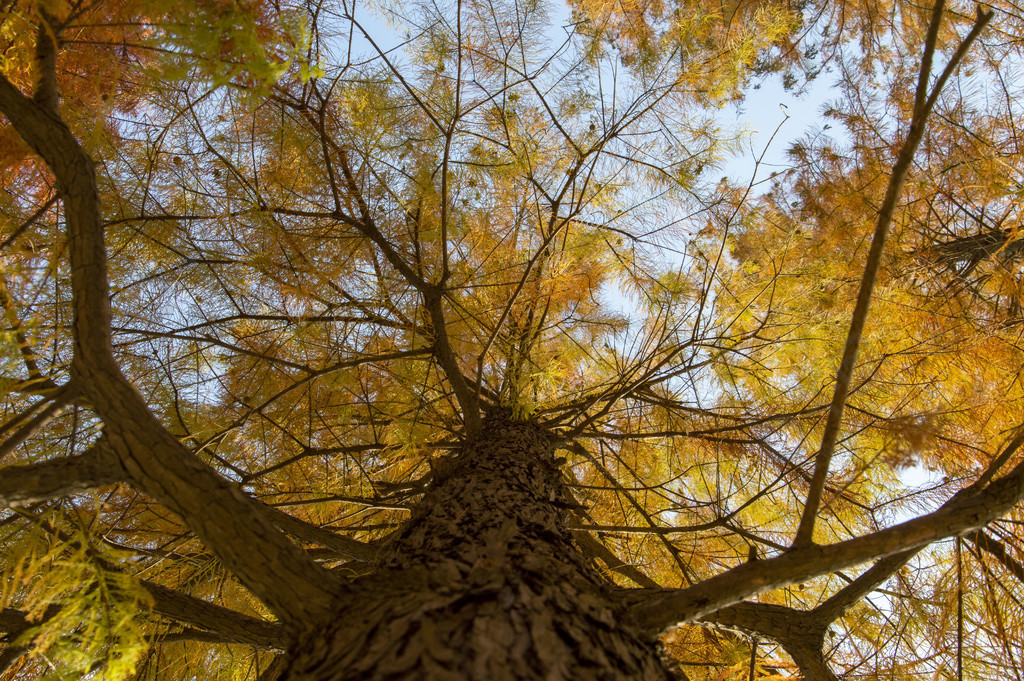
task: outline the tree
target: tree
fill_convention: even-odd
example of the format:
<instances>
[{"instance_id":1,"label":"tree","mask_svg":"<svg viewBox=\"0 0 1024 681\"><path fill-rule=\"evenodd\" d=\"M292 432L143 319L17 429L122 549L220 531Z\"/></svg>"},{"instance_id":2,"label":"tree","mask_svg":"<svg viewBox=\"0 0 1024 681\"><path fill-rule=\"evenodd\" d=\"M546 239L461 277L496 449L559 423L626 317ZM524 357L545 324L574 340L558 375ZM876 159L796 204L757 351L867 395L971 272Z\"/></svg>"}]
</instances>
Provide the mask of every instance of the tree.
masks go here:
<instances>
[{"instance_id":1,"label":"tree","mask_svg":"<svg viewBox=\"0 0 1024 681\"><path fill-rule=\"evenodd\" d=\"M574 5L572 22L540 4L462 1L369 9L343 3L122 3L4 4L4 252L0 297L6 320L0 490L3 561L0 671L7 677L335 679L663 679L946 675L1019 676L1024 559L1018 503L1024 494L1021 368L1018 105L1008 63L1018 58L1013 8L761 3L701 11L703 4ZM803 140L766 193L707 177L735 143L710 114L764 74L781 70L794 85L828 67L840 71L843 97L830 112L848 138ZM933 471L925 490L906 471Z\"/></svg>"}]
</instances>

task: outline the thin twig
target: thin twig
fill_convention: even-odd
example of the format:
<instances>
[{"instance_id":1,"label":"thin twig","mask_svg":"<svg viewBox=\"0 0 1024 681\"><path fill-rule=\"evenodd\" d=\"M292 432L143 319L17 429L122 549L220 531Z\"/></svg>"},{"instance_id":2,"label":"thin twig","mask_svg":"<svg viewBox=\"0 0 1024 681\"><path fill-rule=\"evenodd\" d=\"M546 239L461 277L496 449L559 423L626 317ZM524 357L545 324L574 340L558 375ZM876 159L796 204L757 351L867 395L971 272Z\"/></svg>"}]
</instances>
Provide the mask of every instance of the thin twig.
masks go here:
<instances>
[{"instance_id":1,"label":"thin twig","mask_svg":"<svg viewBox=\"0 0 1024 681\"><path fill-rule=\"evenodd\" d=\"M38 414L19 429L0 445L0 461L37 431L59 415L63 410L79 396L79 390L72 385L66 385L56 394L50 404Z\"/></svg>"}]
</instances>

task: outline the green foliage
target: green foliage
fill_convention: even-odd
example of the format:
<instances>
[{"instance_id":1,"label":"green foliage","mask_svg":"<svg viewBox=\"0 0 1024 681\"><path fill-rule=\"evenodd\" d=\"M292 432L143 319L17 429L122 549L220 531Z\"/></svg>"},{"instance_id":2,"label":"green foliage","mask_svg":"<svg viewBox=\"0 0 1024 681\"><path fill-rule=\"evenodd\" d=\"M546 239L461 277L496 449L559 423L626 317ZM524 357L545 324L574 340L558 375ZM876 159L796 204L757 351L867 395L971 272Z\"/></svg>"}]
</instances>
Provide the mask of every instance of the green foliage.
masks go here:
<instances>
[{"instance_id":1,"label":"green foliage","mask_svg":"<svg viewBox=\"0 0 1024 681\"><path fill-rule=\"evenodd\" d=\"M32 527L13 545L7 544L0 607L18 605L24 611L31 626L13 641L13 645L31 645L31 655L44 661L48 670L43 679L55 681L85 677L114 681L131 678L138 664L149 649L147 611L152 604L151 598L135 577L120 565L130 554L114 548L93 536L87 526L73 521L72 531L57 531L54 526L69 527L61 512L34 517Z\"/></svg>"}]
</instances>

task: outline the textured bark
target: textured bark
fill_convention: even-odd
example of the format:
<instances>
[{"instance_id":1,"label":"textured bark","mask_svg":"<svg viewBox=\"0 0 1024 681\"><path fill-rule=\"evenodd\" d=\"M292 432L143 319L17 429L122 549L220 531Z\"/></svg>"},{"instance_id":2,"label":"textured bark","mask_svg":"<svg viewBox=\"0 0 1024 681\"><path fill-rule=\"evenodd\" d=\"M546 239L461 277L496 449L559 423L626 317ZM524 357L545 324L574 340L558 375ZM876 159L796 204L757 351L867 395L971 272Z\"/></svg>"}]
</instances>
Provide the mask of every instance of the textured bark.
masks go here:
<instances>
[{"instance_id":1,"label":"textured bark","mask_svg":"<svg viewBox=\"0 0 1024 681\"><path fill-rule=\"evenodd\" d=\"M1007 513L1024 498L1024 461L1006 475L979 490L973 487L963 490L934 512L876 532L826 546L813 545L788 551L770 559L746 563L688 588L639 597L631 611L635 621L649 631L660 631L672 626L696 620L755 595L800 582L818 575L841 570L867 561L921 548L941 539L972 533Z\"/></svg>"},{"instance_id":2,"label":"textured bark","mask_svg":"<svg viewBox=\"0 0 1024 681\"><path fill-rule=\"evenodd\" d=\"M830 669L822 651L828 623L818 611L802 611L780 605L755 603L740 603L720 610L700 621L704 624L726 630L735 631L758 638L767 637L779 643L793 659L805 681L838 681L838 676Z\"/></svg>"},{"instance_id":3,"label":"textured bark","mask_svg":"<svg viewBox=\"0 0 1024 681\"><path fill-rule=\"evenodd\" d=\"M286 633L279 624L257 619L174 590L144 580L139 583L153 599L153 612L189 626L182 632L157 638L155 642L167 642L171 640L204 640L209 642L242 644L265 650L282 651L287 641ZM38 620L30 620L26 612L11 608L0 609L0 640L8 643L31 627L42 623L58 614L60 606L51 604ZM19 655L28 648L8 646L7 651L16 650Z\"/></svg>"},{"instance_id":4,"label":"textured bark","mask_svg":"<svg viewBox=\"0 0 1024 681\"><path fill-rule=\"evenodd\" d=\"M337 621L318 635L305 637L289 653L289 663L281 678L297 681L350 681L374 679L476 679L494 681L521 679L629 679L633 681L669 678L652 640L645 640L627 626L606 583L573 544L564 508L568 503L554 459L551 438L537 426L490 418L485 425L485 436L465 446L456 456L436 462L434 482L402 531L382 552L379 570L357 582Z\"/></svg>"},{"instance_id":5,"label":"textured bark","mask_svg":"<svg viewBox=\"0 0 1024 681\"><path fill-rule=\"evenodd\" d=\"M153 610L166 617L200 628L210 635L218 642L238 643L268 650L282 650L287 637L281 626L275 623L260 620L144 580L142 584L153 599Z\"/></svg>"},{"instance_id":6,"label":"textured bark","mask_svg":"<svg viewBox=\"0 0 1024 681\"><path fill-rule=\"evenodd\" d=\"M971 542L979 549L992 556L1018 580L1024 583L1024 565L1014 559L1006 549L1006 545L983 531L965 535L965 538Z\"/></svg>"},{"instance_id":7,"label":"textured bark","mask_svg":"<svg viewBox=\"0 0 1024 681\"><path fill-rule=\"evenodd\" d=\"M275 526L287 534L299 539L322 546L335 552L339 555L350 559L366 563L372 563L377 554L377 549L363 542L346 537L301 520L279 510L262 504L261 509Z\"/></svg>"},{"instance_id":8,"label":"textured bark","mask_svg":"<svg viewBox=\"0 0 1024 681\"><path fill-rule=\"evenodd\" d=\"M56 111L24 96L9 80L0 75L0 108L26 143L38 153L55 175L66 218L73 294L75 346L70 378L104 421L106 438L133 484L180 515L224 564L280 618L298 630L330 616L335 610L334 598L344 591L344 580L327 572L284 536L255 504L181 445L150 411L143 399L122 373L111 351L110 300L105 246L94 164ZM40 83L54 76L50 73L41 73Z\"/></svg>"},{"instance_id":9,"label":"textured bark","mask_svg":"<svg viewBox=\"0 0 1024 681\"><path fill-rule=\"evenodd\" d=\"M7 645L0 652L0 678L30 649L25 645L13 645L15 639L35 624L28 619L26 613L12 608L1 608L0 613L0 641ZM50 605L43 614L41 620L44 621L54 616L58 611L60 607Z\"/></svg>"},{"instance_id":10,"label":"textured bark","mask_svg":"<svg viewBox=\"0 0 1024 681\"><path fill-rule=\"evenodd\" d=\"M34 464L4 467L0 476L0 507L24 506L93 489L124 480L125 474L112 452L106 439L101 437L90 449L78 456L57 458Z\"/></svg>"}]
</instances>

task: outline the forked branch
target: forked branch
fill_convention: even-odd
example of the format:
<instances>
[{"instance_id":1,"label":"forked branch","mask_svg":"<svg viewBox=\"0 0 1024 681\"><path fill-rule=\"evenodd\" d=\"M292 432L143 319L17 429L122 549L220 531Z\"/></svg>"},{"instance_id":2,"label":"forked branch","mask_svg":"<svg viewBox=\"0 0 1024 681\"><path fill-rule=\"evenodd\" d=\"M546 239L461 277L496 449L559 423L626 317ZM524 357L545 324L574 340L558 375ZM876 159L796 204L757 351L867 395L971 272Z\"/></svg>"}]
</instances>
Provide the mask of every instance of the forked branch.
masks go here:
<instances>
[{"instance_id":1,"label":"forked branch","mask_svg":"<svg viewBox=\"0 0 1024 681\"><path fill-rule=\"evenodd\" d=\"M24 95L7 78L0 76L0 108L20 135L54 172L67 223L73 296L75 345L71 379L103 420L110 444L133 483L180 515L212 551L281 619L291 625L333 617L336 598L342 591L343 582L323 569L275 528L254 503L188 451L160 423L122 373L112 354L110 300L103 226L94 164L57 112ZM50 72L39 75L42 80L56 77ZM41 63L52 70L54 59Z\"/></svg>"},{"instance_id":2,"label":"forked branch","mask_svg":"<svg viewBox=\"0 0 1024 681\"><path fill-rule=\"evenodd\" d=\"M773 558L745 564L690 587L644 599L631 609L639 626L650 631L660 631L668 627L693 621L758 594L801 582L816 576L844 569L868 561L915 550L940 540L973 532L1007 513L1024 498L1024 461L1006 475L979 491L968 489L956 495L937 511L874 533L826 546L810 545L791 549ZM863 583L854 588L867 587ZM893 566L885 564L886 571Z\"/></svg>"},{"instance_id":3,"label":"forked branch","mask_svg":"<svg viewBox=\"0 0 1024 681\"><path fill-rule=\"evenodd\" d=\"M865 324L887 236L901 191L926 127L927 120L944 86L971 46L994 15L993 11L984 12L979 5L975 22L929 93L928 86L933 58L945 4L944 0L939 0L933 9L923 56L909 131L895 162L885 196L879 212L843 354L837 374L834 392L822 437L822 443L815 457L815 467L800 523L793 544L794 549L812 544L815 520L821 504L823 491L835 446Z\"/></svg>"}]
</instances>

